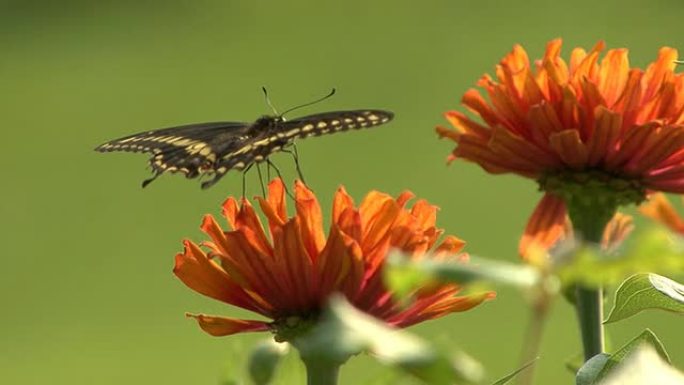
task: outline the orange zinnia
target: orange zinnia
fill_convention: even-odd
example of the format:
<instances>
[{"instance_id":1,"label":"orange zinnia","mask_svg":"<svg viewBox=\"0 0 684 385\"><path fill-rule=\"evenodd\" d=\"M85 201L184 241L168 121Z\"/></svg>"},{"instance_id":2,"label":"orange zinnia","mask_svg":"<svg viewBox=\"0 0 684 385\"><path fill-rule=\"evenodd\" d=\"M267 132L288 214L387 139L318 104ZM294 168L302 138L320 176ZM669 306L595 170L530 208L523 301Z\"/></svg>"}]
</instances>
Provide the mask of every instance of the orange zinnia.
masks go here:
<instances>
[{"instance_id":1,"label":"orange zinnia","mask_svg":"<svg viewBox=\"0 0 684 385\"><path fill-rule=\"evenodd\" d=\"M448 111L445 116L456 129L437 127L438 135L454 140L457 144L448 160L461 158L477 163L490 173L513 173L536 180L547 194L538 206L526 229L526 235L550 246L561 235L567 210L563 192L571 184L580 189L592 182L620 196L617 203L641 202L647 190L684 193L684 75L674 73L677 50L667 47L661 48L657 59L644 70L629 67L627 49L610 49L599 62L599 55L605 46L601 41L589 53L579 47L572 51L569 65L560 57L561 39L549 42L544 57L532 66L523 48L516 45L496 68L496 80L485 74L478 83L488 94L489 102L475 89L467 90L461 102L484 122L480 123L457 111Z\"/></svg>"},{"instance_id":2,"label":"orange zinnia","mask_svg":"<svg viewBox=\"0 0 684 385\"><path fill-rule=\"evenodd\" d=\"M394 298L382 282L382 268L391 249L398 249L417 259L423 258L443 232L435 227L437 208L422 200L417 201L410 210L405 207L412 194L405 192L395 199L385 194L374 191L369 193L357 209L343 187L334 196L330 230L326 239L323 229L321 209L315 196L304 184L297 182L295 188L295 214L288 219L284 185L279 178L270 183L267 199L257 198L262 211L268 221L269 237L249 201L243 198L241 206L231 197L223 204L223 213L233 231L224 231L211 215L206 215L201 228L212 240L204 243L208 253L191 241L185 241L185 251L177 255L174 272L187 286L204 295L265 316L273 321L246 320L204 315L193 315L202 329L212 335L223 336L241 332L272 330L280 340L287 340L298 329L315 322L330 295L336 292L342 293L355 307L394 326L404 327L451 313L469 309L492 297L493 293L464 296L455 296L460 287L452 284L442 284L419 290L408 306ZM458 254L465 242L448 235L434 251L436 258L464 260L467 254Z\"/></svg>"}]
</instances>

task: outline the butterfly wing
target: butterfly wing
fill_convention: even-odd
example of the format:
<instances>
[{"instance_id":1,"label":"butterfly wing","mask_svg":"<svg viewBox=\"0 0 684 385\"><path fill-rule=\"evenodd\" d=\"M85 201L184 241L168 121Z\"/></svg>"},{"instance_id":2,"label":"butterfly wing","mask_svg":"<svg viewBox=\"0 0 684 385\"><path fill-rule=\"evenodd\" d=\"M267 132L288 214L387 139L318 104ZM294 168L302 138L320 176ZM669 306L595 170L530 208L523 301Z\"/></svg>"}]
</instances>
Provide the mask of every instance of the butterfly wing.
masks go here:
<instances>
[{"instance_id":1,"label":"butterfly wing","mask_svg":"<svg viewBox=\"0 0 684 385\"><path fill-rule=\"evenodd\" d=\"M152 178L143 182L143 187L165 172L181 172L189 178L193 178L201 174L216 172L218 160L224 152L240 147L248 138L246 133L250 125L246 123L236 122L211 122L159 129L128 136L99 145L95 150L101 152L107 152L118 151L151 153L150 164L155 174Z\"/></svg>"},{"instance_id":2,"label":"butterfly wing","mask_svg":"<svg viewBox=\"0 0 684 385\"><path fill-rule=\"evenodd\" d=\"M393 119L394 115L391 111L369 109L365 110L336 111L310 115L287 121L282 123L282 132L285 137L295 139L346 131L352 129L358 129L374 127L383 124L387 123Z\"/></svg>"}]
</instances>

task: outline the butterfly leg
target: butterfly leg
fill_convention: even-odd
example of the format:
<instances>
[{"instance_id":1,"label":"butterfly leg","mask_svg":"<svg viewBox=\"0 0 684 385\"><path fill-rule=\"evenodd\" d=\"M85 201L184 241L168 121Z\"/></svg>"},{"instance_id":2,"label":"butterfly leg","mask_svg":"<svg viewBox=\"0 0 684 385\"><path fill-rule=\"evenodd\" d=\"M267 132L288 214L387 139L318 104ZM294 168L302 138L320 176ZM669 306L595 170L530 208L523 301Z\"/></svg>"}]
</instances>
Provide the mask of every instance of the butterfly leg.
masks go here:
<instances>
[{"instance_id":1,"label":"butterfly leg","mask_svg":"<svg viewBox=\"0 0 684 385\"><path fill-rule=\"evenodd\" d=\"M257 170L261 187L263 197L266 197L266 193L263 180L261 168L259 163L257 163Z\"/></svg>"},{"instance_id":2,"label":"butterfly leg","mask_svg":"<svg viewBox=\"0 0 684 385\"><path fill-rule=\"evenodd\" d=\"M162 174L162 172L155 172L155 173L152 177L147 179L142 182L142 188L144 188L152 182Z\"/></svg>"},{"instance_id":3,"label":"butterfly leg","mask_svg":"<svg viewBox=\"0 0 684 385\"><path fill-rule=\"evenodd\" d=\"M302 172L301 169L299 162L299 157L297 148L296 143L292 142L293 151L287 150L280 150L283 152L289 153L293 158L299 178L305 185L309 185L306 182Z\"/></svg>"},{"instance_id":4,"label":"butterfly leg","mask_svg":"<svg viewBox=\"0 0 684 385\"><path fill-rule=\"evenodd\" d=\"M246 195L246 176L247 172L251 169L254 164L255 163L251 163L243 170L242 175L242 197L244 198Z\"/></svg>"},{"instance_id":5,"label":"butterfly leg","mask_svg":"<svg viewBox=\"0 0 684 385\"><path fill-rule=\"evenodd\" d=\"M266 158L266 161L269 166L273 168L280 179L284 182L284 179L278 167L268 158ZM295 199L294 197L289 190L287 186L288 185L284 183L285 191L290 198L294 200Z\"/></svg>"}]
</instances>

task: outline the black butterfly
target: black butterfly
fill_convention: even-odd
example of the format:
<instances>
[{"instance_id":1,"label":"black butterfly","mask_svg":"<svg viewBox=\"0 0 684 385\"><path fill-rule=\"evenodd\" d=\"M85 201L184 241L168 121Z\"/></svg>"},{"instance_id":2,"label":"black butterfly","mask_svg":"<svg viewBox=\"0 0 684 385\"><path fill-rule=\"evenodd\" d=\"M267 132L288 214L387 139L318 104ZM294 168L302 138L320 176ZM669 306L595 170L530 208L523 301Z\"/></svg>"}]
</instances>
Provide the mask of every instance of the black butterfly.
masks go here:
<instances>
[{"instance_id":1,"label":"black butterfly","mask_svg":"<svg viewBox=\"0 0 684 385\"><path fill-rule=\"evenodd\" d=\"M253 123L233 122L217 122L193 124L149 131L117 139L98 146L95 150L101 152L123 151L151 153L150 163L155 175L143 182L143 188L164 172L183 173L188 178L194 178L201 175L213 175L213 178L200 184L205 189L213 185L232 169L246 170L254 164L268 160L269 156L293 144L295 139L375 126L389 122L394 117L392 112L380 110L353 110L321 113L286 121L282 116L263 116Z\"/></svg>"}]
</instances>

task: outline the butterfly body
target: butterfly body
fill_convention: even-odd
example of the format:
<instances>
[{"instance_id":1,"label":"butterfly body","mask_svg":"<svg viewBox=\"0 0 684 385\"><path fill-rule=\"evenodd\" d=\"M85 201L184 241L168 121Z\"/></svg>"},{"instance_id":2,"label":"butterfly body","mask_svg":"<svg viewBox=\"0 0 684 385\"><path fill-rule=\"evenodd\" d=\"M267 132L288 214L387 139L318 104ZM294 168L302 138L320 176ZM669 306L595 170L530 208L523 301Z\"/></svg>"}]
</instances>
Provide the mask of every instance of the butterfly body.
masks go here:
<instances>
[{"instance_id":1,"label":"butterfly body","mask_svg":"<svg viewBox=\"0 0 684 385\"><path fill-rule=\"evenodd\" d=\"M154 173L153 177L143 182L143 187L163 173L182 173L190 179L202 175L213 175L213 178L202 183L202 188L208 188L217 182L230 170L245 170L253 164L266 161L270 155L290 145L297 139L337 132L372 127L386 123L393 118L393 113L381 110L352 110L330 112L311 115L291 120L286 120L279 116L262 116L253 123L233 122L217 122L193 124L149 131L124 137L100 145L95 150L101 152L123 151L130 152L141 152L153 154L149 161Z\"/></svg>"}]
</instances>

